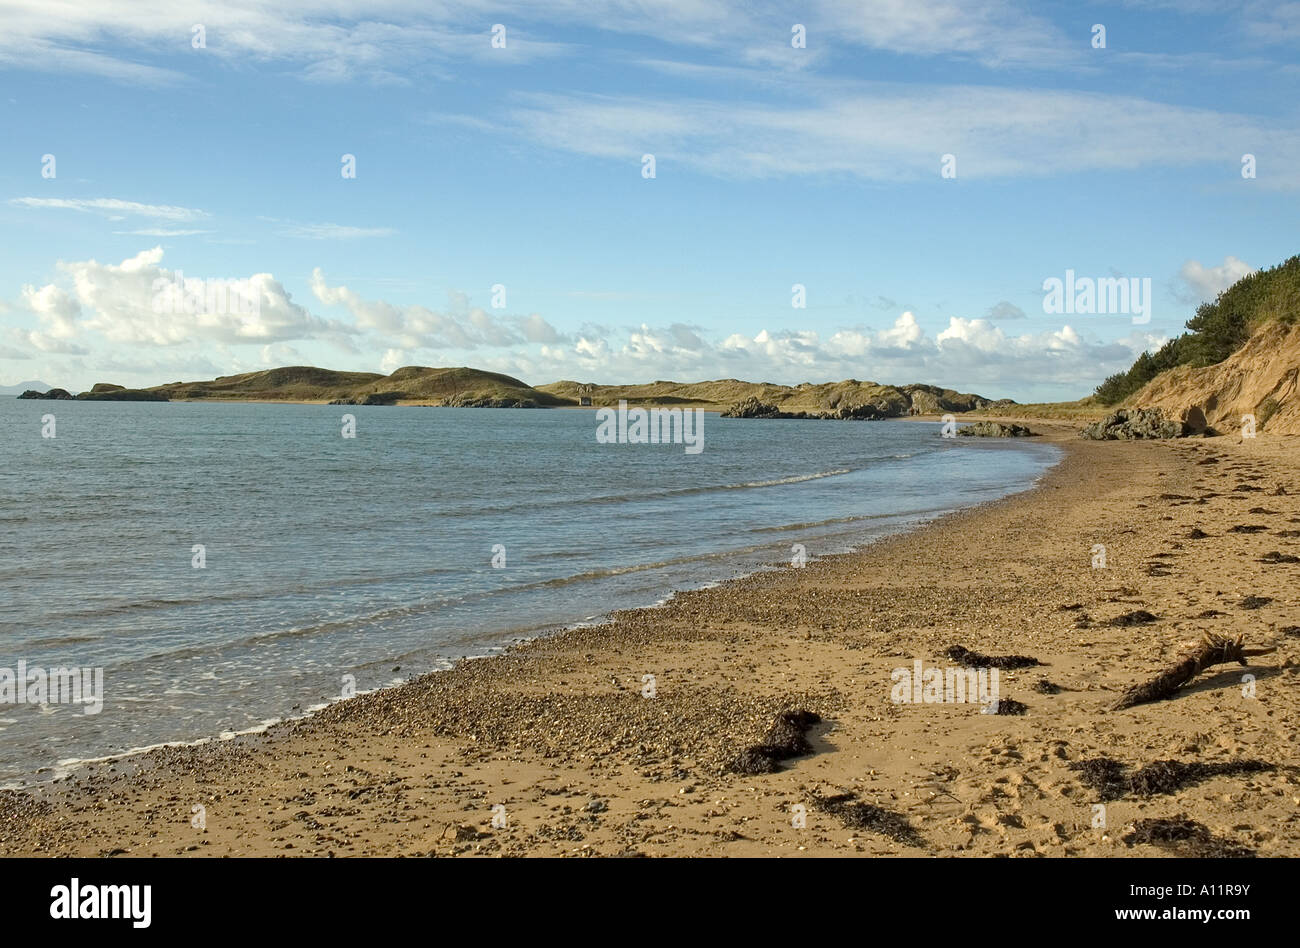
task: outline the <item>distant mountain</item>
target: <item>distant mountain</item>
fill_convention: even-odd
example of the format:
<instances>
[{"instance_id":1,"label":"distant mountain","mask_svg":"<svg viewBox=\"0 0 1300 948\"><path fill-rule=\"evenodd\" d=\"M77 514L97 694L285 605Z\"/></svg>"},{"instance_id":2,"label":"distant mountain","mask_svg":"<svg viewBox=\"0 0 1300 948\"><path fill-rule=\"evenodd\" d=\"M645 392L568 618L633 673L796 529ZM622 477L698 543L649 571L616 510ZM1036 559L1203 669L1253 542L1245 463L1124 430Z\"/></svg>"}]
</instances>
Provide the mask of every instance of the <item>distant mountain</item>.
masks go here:
<instances>
[{"instance_id":1,"label":"distant mountain","mask_svg":"<svg viewBox=\"0 0 1300 948\"><path fill-rule=\"evenodd\" d=\"M31 380L7 386L0 386L0 395L17 395L28 390L34 390L42 392L47 392L55 386L36 380Z\"/></svg>"}]
</instances>

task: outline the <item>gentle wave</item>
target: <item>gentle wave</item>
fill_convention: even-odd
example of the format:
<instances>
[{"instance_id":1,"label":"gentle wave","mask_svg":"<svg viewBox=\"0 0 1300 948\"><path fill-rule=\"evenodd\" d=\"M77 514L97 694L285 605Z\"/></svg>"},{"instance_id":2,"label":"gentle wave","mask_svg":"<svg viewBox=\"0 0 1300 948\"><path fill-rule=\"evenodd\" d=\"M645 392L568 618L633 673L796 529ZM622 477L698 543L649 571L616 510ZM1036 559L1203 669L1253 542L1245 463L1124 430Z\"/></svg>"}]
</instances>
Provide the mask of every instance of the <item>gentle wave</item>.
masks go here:
<instances>
[{"instance_id":1,"label":"gentle wave","mask_svg":"<svg viewBox=\"0 0 1300 948\"><path fill-rule=\"evenodd\" d=\"M841 468L833 470L766 480L696 486L656 490L652 489L625 493L563 498L549 501L529 500L511 504L489 506L483 505L439 511L439 516L463 517L515 512L522 510L532 511L557 507L578 506L595 506L636 502L650 502L685 496L727 491L757 489L795 484L853 473L851 468Z\"/></svg>"}]
</instances>

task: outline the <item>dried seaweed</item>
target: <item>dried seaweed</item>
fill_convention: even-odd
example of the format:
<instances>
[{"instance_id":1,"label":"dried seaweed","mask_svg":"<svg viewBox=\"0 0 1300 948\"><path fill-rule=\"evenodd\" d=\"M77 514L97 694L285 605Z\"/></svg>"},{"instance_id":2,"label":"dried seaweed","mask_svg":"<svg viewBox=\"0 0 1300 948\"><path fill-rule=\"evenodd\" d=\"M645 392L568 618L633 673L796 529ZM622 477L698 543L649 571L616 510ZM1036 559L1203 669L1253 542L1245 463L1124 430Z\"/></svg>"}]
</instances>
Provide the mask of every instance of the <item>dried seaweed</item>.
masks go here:
<instances>
[{"instance_id":1,"label":"dried seaweed","mask_svg":"<svg viewBox=\"0 0 1300 948\"><path fill-rule=\"evenodd\" d=\"M1028 710L1026 705L1013 699L1007 698L1000 698L991 704L992 709L991 713L997 715L1024 715Z\"/></svg>"},{"instance_id":2,"label":"dried seaweed","mask_svg":"<svg viewBox=\"0 0 1300 948\"><path fill-rule=\"evenodd\" d=\"M1151 762L1129 775L1127 764L1106 757L1101 757L1072 763L1070 769L1078 771L1084 784L1097 791L1099 800L1106 801L1118 799L1130 794L1147 797L1174 793L1188 785L1218 776L1260 772L1275 769L1273 764L1254 759L1207 763L1194 761L1160 760Z\"/></svg>"},{"instance_id":3,"label":"dried seaweed","mask_svg":"<svg viewBox=\"0 0 1300 948\"><path fill-rule=\"evenodd\" d=\"M948 658L955 663L967 667L981 668L1016 669L1037 666L1043 664L1037 659L1032 657L1020 655L990 656L969 650L959 645L954 645L947 649L945 653Z\"/></svg>"},{"instance_id":4,"label":"dried seaweed","mask_svg":"<svg viewBox=\"0 0 1300 948\"><path fill-rule=\"evenodd\" d=\"M825 797L815 794L811 797L817 810L837 816L847 828L869 830L909 846L924 847L925 841L903 816L875 805L858 801L854 792Z\"/></svg>"},{"instance_id":5,"label":"dried seaweed","mask_svg":"<svg viewBox=\"0 0 1300 948\"><path fill-rule=\"evenodd\" d=\"M1255 855L1254 851L1223 838L1214 836L1206 826L1193 820L1181 817L1175 818L1140 819L1133 823L1134 830L1122 838L1127 845L1147 844L1173 850L1179 854L1196 858L1249 858Z\"/></svg>"},{"instance_id":6,"label":"dried seaweed","mask_svg":"<svg viewBox=\"0 0 1300 948\"><path fill-rule=\"evenodd\" d=\"M812 748L806 737L806 732L822 720L819 715L810 711L799 709L779 713L762 743L748 747L739 754L726 768L731 772L745 774L764 774L778 771L777 761L810 753Z\"/></svg>"},{"instance_id":7,"label":"dried seaweed","mask_svg":"<svg viewBox=\"0 0 1300 948\"><path fill-rule=\"evenodd\" d=\"M1097 791L1100 800L1105 801L1119 799L1129 791L1129 783L1125 774L1126 766L1121 762L1103 757L1075 762L1070 765L1070 769L1081 772L1081 781L1087 786Z\"/></svg>"},{"instance_id":8,"label":"dried seaweed","mask_svg":"<svg viewBox=\"0 0 1300 948\"><path fill-rule=\"evenodd\" d=\"M1136 625L1149 624L1158 621L1158 617L1146 610L1135 610L1110 619L1107 624L1117 627L1127 627Z\"/></svg>"}]
</instances>

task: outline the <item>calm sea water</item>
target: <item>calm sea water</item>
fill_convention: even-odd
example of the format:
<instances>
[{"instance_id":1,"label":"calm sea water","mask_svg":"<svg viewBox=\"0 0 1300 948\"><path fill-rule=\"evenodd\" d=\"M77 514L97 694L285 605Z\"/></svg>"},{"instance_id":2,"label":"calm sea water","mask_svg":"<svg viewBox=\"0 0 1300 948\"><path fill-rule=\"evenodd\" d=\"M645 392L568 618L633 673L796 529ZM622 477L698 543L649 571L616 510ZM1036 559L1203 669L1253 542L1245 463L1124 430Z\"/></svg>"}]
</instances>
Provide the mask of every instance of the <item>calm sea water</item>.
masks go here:
<instances>
[{"instance_id":1,"label":"calm sea water","mask_svg":"<svg viewBox=\"0 0 1300 948\"><path fill-rule=\"evenodd\" d=\"M248 729L337 700L351 675L359 691L380 687L549 629L593 619L616 608L650 605L679 590L790 562L792 544L804 544L810 558L847 549L950 510L1027 488L1057 457L1050 445L942 440L937 424L738 420L706 416L704 452L688 456L679 445L598 445L591 412L232 404L69 403L0 399L0 668L103 668L105 704L95 716L69 705L0 704L0 784L55 776L76 762L170 741L187 741ZM341 438L343 412L356 415L357 438ZM56 418L56 437L41 438L42 414ZM205 567L194 568L194 545L204 546ZM505 568L493 567L494 548L504 547Z\"/></svg>"}]
</instances>

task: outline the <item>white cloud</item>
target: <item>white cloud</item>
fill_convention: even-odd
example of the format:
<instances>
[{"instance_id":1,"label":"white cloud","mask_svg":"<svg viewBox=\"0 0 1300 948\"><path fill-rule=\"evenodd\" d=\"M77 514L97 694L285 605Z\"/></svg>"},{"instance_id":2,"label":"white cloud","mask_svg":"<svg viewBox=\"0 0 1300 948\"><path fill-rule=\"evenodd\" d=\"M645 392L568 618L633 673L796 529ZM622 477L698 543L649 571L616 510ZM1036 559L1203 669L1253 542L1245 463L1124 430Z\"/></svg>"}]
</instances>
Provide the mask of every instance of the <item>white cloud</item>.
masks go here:
<instances>
[{"instance_id":1,"label":"white cloud","mask_svg":"<svg viewBox=\"0 0 1300 948\"><path fill-rule=\"evenodd\" d=\"M567 350L548 346L535 353L516 351L487 355L475 363L537 382L564 377L608 383L646 382L656 378L689 381L731 377L791 384L855 378L896 384L927 382L998 397L1022 399L1080 398L1107 375L1129 366L1141 351L1158 347L1165 339L1145 333L1110 343L1098 342L1070 326L1035 334L1011 335L986 320L955 317L935 336L925 333L912 313L903 313L889 326L878 329L842 329L825 338L810 330L761 330L753 334L733 333L715 344L703 341L689 349L673 343L674 330L640 326L627 332L622 342L612 336L582 336Z\"/></svg>"},{"instance_id":2,"label":"white cloud","mask_svg":"<svg viewBox=\"0 0 1300 948\"><path fill-rule=\"evenodd\" d=\"M388 348L406 350L429 349L473 350L482 347L503 347L533 342L556 342L563 338L548 322L537 314L521 317L506 315L496 316L479 307L471 306L465 293L451 293L447 310L441 313L421 304L395 304L379 299L366 299L346 286L330 286L321 270L317 268L313 272L311 284L314 295L322 304L342 306L352 315L359 330L375 333Z\"/></svg>"},{"instance_id":3,"label":"white cloud","mask_svg":"<svg viewBox=\"0 0 1300 948\"><path fill-rule=\"evenodd\" d=\"M1181 301L1191 303L1214 300L1220 293L1242 278L1254 272L1255 268L1234 256L1227 255L1221 265L1208 267L1195 260L1187 260L1179 270L1179 279L1182 287L1177 294Z\"/></svg>"},{"instance_id":4,"label":"white cloud","mask_svg":"<svg viewBox=\"0 0 1300 948\"><path fill-rule=\"evenodd\" d=\"M344 285L332 285L317 268L310 286L320 304L345 308L350 318L342 321L318 316L294 301L284 287L267 272L246 277L261 301L260 313L154 313L155 281L174 282L181 274L162 267L163 249L154 246L114 265L91 261L59 262L60 281L24 288L15 309L35 316L37 328L9 330L10 351L72 356L95 354L94 372L120 372L145 385L178 378L182 368L212 367L209 376L306 361L338 366L298 347L301 342L325 343L350 352L349 365L388 372L405 364L466 364L506 372L536 383L565 378L605 382L641 382L664 378L691 381L728 377L789 383L855 378L894 383L930 382L985 394L1020 398L1074 398L1163 340L1143 334L1106 344L1069 325L1053 331L1013 335L988 319L953 317L934 335L908 310L881 327L843 327L827 335L808 329L766 328L710 340L696 327L677 322L663 327L644 324L621 330L590 325L574 337L562 334L538 314L499 314L472 305L467 295L454 292L444 310L366 298ZM92 370L67 364L60 371L85 375ZM174 353L160 359L144 354L150 348Z\"/></svg>"},{"instance_id":5,"label":"white cloud","mask_svg":"<svg viewBox=\"0 0 1300 948\"><path fill-rule=\"evenodd\" d=\"M85 339L88 334L98 334L111 343L151 346L172 346L197 342L243 343L254 342L262 344L291 339L324 338L350 331L350 327L319 318L292 301L286 289L267 272L244 277L260 302L255 312L155 312L155 285L195 279L162 267L163 249L155 246L117 264L102 264L94 260L58 263L58 269L71 284L70 291L56 284L23 288L22 305L39 318L44 330L31 336L30 343L45 350L57 340Z\"/></svg>"}]
</instances>

